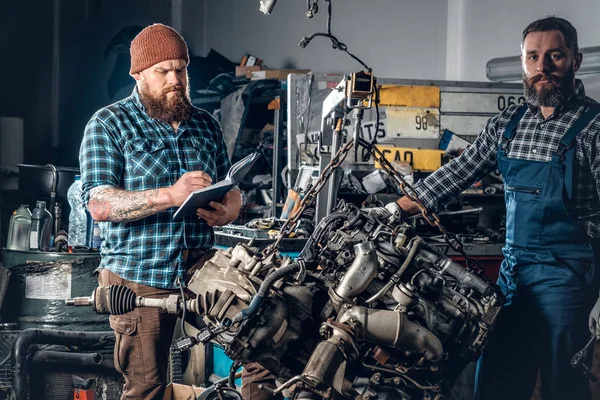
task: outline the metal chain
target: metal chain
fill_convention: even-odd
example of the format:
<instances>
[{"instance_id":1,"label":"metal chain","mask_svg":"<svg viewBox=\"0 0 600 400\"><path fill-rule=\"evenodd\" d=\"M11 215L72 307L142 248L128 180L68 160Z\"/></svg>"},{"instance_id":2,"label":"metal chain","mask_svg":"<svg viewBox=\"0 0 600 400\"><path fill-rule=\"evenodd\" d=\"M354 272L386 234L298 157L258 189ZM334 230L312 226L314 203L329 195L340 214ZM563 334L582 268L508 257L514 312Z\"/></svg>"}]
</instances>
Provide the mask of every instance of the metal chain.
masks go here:
<instances>
[{"instance_id":1,"label":"metal chain","mask_svg":"<svg viewBox=\"0 0 600 400\"><path fill-rule=\"evenodd\" d=\"M463 256L468 270L474 272L490 283L491 283L478 261L470 257L463 248L462 244L455 234L449 231L442 225L438 215L427 208L417 196L415 191L395 169L391 163L384 157L382 152L375 146L359 137L358 144L366 148L385 171L397 181L401 190L410 200L414 202L423 217L431 226L435 226L443 235L445 241L449 247ZM263 259L274 253L279 247L281 241L284 237L288 237L295 227L301 215L309 204L311 204L322 189L336 168L342 164L351 148L354 144L354 140L350 139L342 148L340 148L312 186L310 186L301 201L299 206L286 221L281 228L279 234L274 242L265 248L262 252Z\"/></svg>"},{"instance_id":2,"label":"metal chain","mask_svg":"<svg viewBox=\"0 0 600 400\"><path fill-rule=\"evenodd\" d=\"M327 182L337 167L341 165L345 159L348 153L354 144L354 140L352 139L337 151L335 155L321 173L317 180L310 186L302 199L298 208L291 215L282 226L278 235L275 241L263 250L263 257L266 258L277 250L282 239L290 234L296 226L297 222L307 206L311 204Z\"/></svg>"},{"instance_id":3,"label":"metal chain","mask_svg":"<svg viewBox=\"0 0 600 400\"><path fill-rule=\"evenodd\" d=\"M367 142L363 139L359 139L359 143L366 148L386 172L396 180L400 188L407 198L414 202L423 217L431 226L435 226L443 234L445 242L455 251L460 253L465 259L466 265L469 271L475 272L489 283L491 283L478 261L470 257L463 248L462 244L455 234L449 231L442 225L438 215L427 208L417 196L415 191L395 169L391 163L384 157L382 152L376 147Z\"/></svg>"}]
</instances>

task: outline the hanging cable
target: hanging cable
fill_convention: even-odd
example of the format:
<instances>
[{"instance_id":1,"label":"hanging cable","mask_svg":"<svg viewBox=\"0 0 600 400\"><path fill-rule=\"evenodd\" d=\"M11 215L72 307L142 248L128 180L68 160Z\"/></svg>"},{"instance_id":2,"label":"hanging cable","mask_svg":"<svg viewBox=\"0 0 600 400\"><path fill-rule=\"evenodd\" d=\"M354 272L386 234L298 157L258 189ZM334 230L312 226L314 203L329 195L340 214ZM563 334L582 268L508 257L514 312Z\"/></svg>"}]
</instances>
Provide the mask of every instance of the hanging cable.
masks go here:
<instances>
[{"instance_id":1,"label":"hanging cable","mask_svg":"<svg viewBox=\"0 0 600 400\"><path fill-rule=\"evenodd\" d=\"M307 37L303 37L299 45L301 48L305 48L315 37L325 37L330 39L333 48L343 51L363 66L369 73L372 72L372 69L356 56L348 51L347 45L337 39L331 32L332 5L332 0L325 0L328 5L327 28L327 33L318 32L311 35Z\"/></svg>"},{"instance_id":2,"label":"hanging cable","mask_svg":"<svg viewBox=\"0 0 600 400\"><path fill-rule=\"evenodd\" d=\"M188 336L185 329L186 310L186 306L185 299L186 299L184 289L185 284L183 280L178 276L176 280L176 282L179 287L181 295L182 306L181 329L184 337Z\"/></svg>"},{"instance_id":3,"label":"hanging cable","mask_svg":"<svg viewBox=\"0 0 600 400\"><path fill-rule=\"evenodd\" d=\"M375 132L371 141L369 144L370 148L374 147L377 143L377 136L379 128L380 119L379 108L379 89L375 83L374 88L375 94L374 92L375 99L374 101L375 105L376 121L375 128ZM368 151L363 154L362 161L367 163L371 157L371 153Z\"/></svg>"}]
</instances>

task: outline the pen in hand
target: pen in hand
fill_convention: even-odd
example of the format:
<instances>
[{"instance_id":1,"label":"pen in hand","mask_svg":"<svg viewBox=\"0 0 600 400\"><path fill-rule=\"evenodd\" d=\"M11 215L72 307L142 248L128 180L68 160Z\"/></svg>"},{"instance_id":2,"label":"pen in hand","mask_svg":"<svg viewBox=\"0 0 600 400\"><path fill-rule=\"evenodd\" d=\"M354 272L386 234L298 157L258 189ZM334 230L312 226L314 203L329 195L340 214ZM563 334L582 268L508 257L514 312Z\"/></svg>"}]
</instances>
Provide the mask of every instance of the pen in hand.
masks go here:
<instances>
[{"instance_id":1,"label":"pen in hand","mask_svg":"<svg viewBox=\"0 0 600 400\"><path fill-rule=\"evenodd\" d=\"M180 173L183 174L187 173L189 171L183 168L180 168Z\"/></svg>"}]
</instances>

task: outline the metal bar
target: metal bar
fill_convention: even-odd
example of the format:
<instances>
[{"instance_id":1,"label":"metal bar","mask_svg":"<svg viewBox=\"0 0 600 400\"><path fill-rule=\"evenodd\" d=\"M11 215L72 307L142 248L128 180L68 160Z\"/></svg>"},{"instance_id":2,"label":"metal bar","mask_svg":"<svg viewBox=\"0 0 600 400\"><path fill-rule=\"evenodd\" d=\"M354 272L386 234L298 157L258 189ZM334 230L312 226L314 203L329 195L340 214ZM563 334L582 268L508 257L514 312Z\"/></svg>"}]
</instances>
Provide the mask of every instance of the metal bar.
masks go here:
<instances>
[{"instance_id":1,"label":"metal bar","mask_svg":"<svg viewBox=\"0 0 600 400\"><path fill-rule=\"evenodd\" d=\"M280 155L282 151L281 136L282 117L281 108L281 96L277 95L275 99L279 105L279 107L275 109L274 118L274 130L273 153L272 187L272 217L277 219L277 205L280 199L280 171L281 159Z\"/></svg>"},{"instance_id":2,"label":"metal bar","mask_svg":"<svg viewBox=\"0 0 600 400\"><path fill-rule=\"evenodd\" d=\"M328 183L327 204L326 215L328 215L332 210L337 202L337 198L341 172L339 168L336 168L331 177ZM334 156L342 146L342 140L343 116L334 111L332 120L335 126L333 128L333 133L331 153Z\"/></svg>"}]
</instances>

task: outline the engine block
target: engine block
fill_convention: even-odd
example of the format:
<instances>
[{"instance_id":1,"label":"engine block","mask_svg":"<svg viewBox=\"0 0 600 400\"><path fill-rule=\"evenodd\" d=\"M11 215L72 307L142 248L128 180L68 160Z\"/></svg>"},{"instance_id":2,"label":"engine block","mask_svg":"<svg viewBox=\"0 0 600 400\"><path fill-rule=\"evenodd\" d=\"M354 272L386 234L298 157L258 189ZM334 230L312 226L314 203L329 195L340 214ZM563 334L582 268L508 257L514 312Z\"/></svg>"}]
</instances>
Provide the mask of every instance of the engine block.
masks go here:
<instances>
[{"instance_id":1,"label":"engine block","mask_svg":"<svg viewBox=\"0 0 600 400\"><path fill-rule=\"evenodd\" d=\"M258 362L271 371L282 384L278 389L297 399L322 398L355 398L376 395L381 399L416 398L443 398L467 363L478 358L503 305L502 295L496 286L431 248L392 212L383 207L362 209L341 201L337 208L319 223L296 261L276 254L264 260L253 247L242 244L217 254L196 271L188 286L198 297L196 310L207 324L220 332L215 338L224 348L229 357L242 363Z\"/></svg>"}]
</instances>

